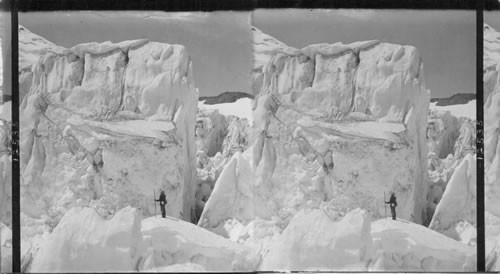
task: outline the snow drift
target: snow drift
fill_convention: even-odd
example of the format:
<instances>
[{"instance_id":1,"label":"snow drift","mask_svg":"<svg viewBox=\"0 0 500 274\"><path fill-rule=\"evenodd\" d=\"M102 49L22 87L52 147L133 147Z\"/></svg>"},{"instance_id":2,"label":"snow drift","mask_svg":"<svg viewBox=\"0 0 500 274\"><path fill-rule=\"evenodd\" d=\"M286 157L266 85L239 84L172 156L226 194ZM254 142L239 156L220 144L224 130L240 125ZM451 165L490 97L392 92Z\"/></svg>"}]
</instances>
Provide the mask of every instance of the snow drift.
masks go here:
<instances>
[{"instance_id":1,"label":"snow drift","mask_svg":"<svg viewBox=\"0 0 500 274\"><path fill-rule=\"evenodd\" d=\"M271 244L269 252L265 257L260 267L260 271L295 270L338 270L342 269L359 271L365 269L371 258L372 239L370 233L370 219L367 213L358 209L348 213L340 222L334 222L320 208L307 213L301 211L296 215L278 238Z\"/></svg>"},{"instance_id":2,"label":"snow drift","mask_svg":"<svg viewBox=\"0 0 500 274\"><path fill-rule=\"evenodd\" d=\"M142 231L146 250L143 256L140 270L146 271L155 270L165 270L165 267L177 265L195 264L202 268L199 271L250 271L254 270L260 258L248 248L224 238L190 223L185 222L172 218L159 218L151 217L143 220L142 225ZM197 269L191 269L191 271L197 271Z\"/></svg>"},{"instance_id":3,"label":"snow drift","mask_svg":"<svg viewBox=\"0 0 500 274\"><path fill-rule=\"evenodd\" d=\"M109 221L101 217L93 208L71 208L64 216L53 231L42 240L39 250L31 253L32 259L25 270L32 272L56 272L107 271L120 272L139 271L144 272L173 271L250 271L255 269L260 257L250 249L184 221L169 217L165 219L158 216L142 219L140 210L129 207L121 209Z\"/></svg>"},{"instance_id":4,"label":"snow drift","mask_svg":"<svg viewBox=\"0 0 500 274\"><path fill-rule=\"evenodd\" d=\"M140 230L140 212L129 207L119 211L109 220L105 220L101 217L92 208L72 208L66 213L57 226L38 251L31 264L29 271L34 272L79 272L83 270L88 271L131 271L135 269L140 255L139 245L142 240Z\"/></svg>"},{"instance_id":5,"label":"snow drift","mask_svg":"<svg viewBox=\"0 0 500 274\"><path fill-rule=\"evenodd\" d=\"M47 47L40 50L31 49L42 39L20 25L19 31L21 60L27 60L33 64L22 68L21 74L30 72L31 77L20 79L28 90L20 107L21 211L27 215L26 219L48 218L53 228L70 207L89 206L95 208L102 217L113 216L119 209L129 205L142 209L142 215L151 216L154 209L153 190L165 189L169 204L167 215L190 220L194 202L196 178L195 163L195 116L198 94L194 87L191 60L184 46L164 44L145 40L126 41L115 44L109 42L80 44L68 49L54 46L49 42L42 41Z\"/></svg>"},{"instance_id":6,"label":"snow drift","mask_svg":"<svg viewBox=\"0 0 500 274\"><path fill-rule=\"evenodd\" d=\"M369 269L375 271L458 271L472 272L477 270L476 255L476 247L469 246L454 240L437 232L430 230L426 227L400 220L394 221L387 219L383 219L372 223L371 229L376 255L370 268Z\"/></svg>"}]
</instances>

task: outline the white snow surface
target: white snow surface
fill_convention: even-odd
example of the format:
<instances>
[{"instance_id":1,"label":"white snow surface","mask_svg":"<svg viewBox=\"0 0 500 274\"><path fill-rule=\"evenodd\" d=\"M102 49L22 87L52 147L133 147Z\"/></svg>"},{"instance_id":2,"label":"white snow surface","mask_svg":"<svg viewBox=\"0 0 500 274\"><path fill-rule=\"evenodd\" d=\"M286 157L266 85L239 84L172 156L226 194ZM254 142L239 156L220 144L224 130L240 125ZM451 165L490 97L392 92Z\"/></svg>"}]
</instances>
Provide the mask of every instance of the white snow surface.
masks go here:
<instances>
[{"instance_id":1,"label":"white snow surface","mask_svg":"<svg viewBox=\"0 0 500 274\"><path fill-rule=\"evenodd\" d=\"M43 243L34 257L29 270L33 272L79 272L83 270L88 271L101 271L105 270L118 272L129 271L136 269L140 253L139 247L142 240L141 236L140 211L129 207L121 210L109 220L105 220L97 214L93 208L72 208L64 216L48 238Z\"/></svg>"},{"instance_id":2,"label":"white snow surface","mask_svg":"<svg viewBox=\"0 0 500 274\"><path fill-rule=\"evenodd\" d=\"M198 108L203 109L218 110L219 113L226 116L232 115L243 119L247 119L247 120L251 126L252 122L253 122L252 117L252 109L253 99L249 98L241 98L232 103L226 103L216 104L212 105L204 104L205 101L200 101L198 104Z\"/></svg>"},{"instance_id":3,"label":"white snow surface","mask_svg":"<svg viewBox=\"0 0 500 274\"><path fill-rule=\"evenodd\" d=\"M146 271L150 271L150 269L165 270L169 266L173 270L175 265L183 265L188 268L184 270L190 270L189 264L200 265L203 271L251 271L255 269L260 257L250 249L199 227L193 224L169 217L165 219L157 217L150 217L142 221L142 231L146 250L143 259L141 270Z\"/></svg>"},{"instance_id":4,"label":"white snow surface","mask_svg":"<svg viewBox=\"0 0 500 274\"><path fill-rule=\"evenodd\" d=\"M250 271L256 269L260 257L252 249L248 248L205 230L195 225L175 218L154 216L142 220L140 210L129 207L123 208L116 213L111 219L106 220L99 216L95 210L87 207L81 208L74 208L68 211L52 232L41 240L39 249L30 250L32 258L26 269L31 272L79 272L83 271L112 272L125 272L134 271L149 272L176 271L211 271L215 272L226 271Z\"/></svg>"},{"instance_id":5,"label":"white snow surface","mask_svg":"<svg viewBox=\"0 0 500 274\"><path fill-rule=\"evenodd\" d=\"M260 266L259 271L305 270L309 271L346 270L355 270L359 271L366 270L366 266L370 263L372 243L370 232L370 219L367 213L359 209L348 213L340 222L333 222L324 211L316 209L307 213L302 211L296 214L280 236L271 243L269 250Z\"/></svg>"},{"instance_id":6,"label":"white snow surface","mask_svg":"<svg viewBox=\"0 0 500 274\"><path fill-rule=\"evenodd\" d=\"M471 272L476 271L476 247L466 245L422 226L399 219L395 221L388 219L383 219L371 223L371 231L377 255L370 270L401 271L399 270L412 271L460 271Z\"/></svg>"},{"instance_id":7,"label":"white snow surface","mask_svg":"<svg viewBox=\"0 0 500 274\"><path fill-rule=\"evenodd\" d=\"M444 112L448 111L454 116L458 118L463 117L468 118L472 120L477 120L476 117L476 100L472 100L465 104L461 104L444 106L438 106L437 107L436 102L431 102L430 105L430 109L439 112Z\"/></svg>"},{"instance_id":8,"label":"white snow surface","mask_svg":"<svg viewBox=\"0 0 500 274\"><path fill-rule=\"evenodd\" d=\"M241 236L246 235L247 239L236 242L222 237L190 223L175 218L154 216L141 220L140 210L129 207L120 209L112 218L105 220L90 208L74 208L68 211L53 231L41 239L39 249L30 249L31 262L26 264L26 270L31 272L120 271L162 272L167 271L201 271L222 272L282 270L335 270L378 271L385 270L408 271L475 271L475 249L422 226L400 219L396 220L382 219L371 223L370 214L364 210L354 209L342 217L336 217L321 209L304 210L296 214L288 226L282 231L276 229L277 224L256 220L260 225L243 233L241 225L233 224L234 232L239 228Z\"/></svg>"}]
</instances>

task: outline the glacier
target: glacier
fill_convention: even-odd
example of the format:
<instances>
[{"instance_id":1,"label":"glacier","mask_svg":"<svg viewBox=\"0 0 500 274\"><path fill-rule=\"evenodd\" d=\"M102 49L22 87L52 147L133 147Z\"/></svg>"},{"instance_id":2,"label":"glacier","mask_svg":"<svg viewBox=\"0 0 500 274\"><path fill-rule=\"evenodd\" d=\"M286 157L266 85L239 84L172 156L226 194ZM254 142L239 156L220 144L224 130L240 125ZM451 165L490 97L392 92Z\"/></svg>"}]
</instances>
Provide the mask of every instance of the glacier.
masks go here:
<instances>
[{"instance_id":1,"label":"glacier","mask_svg":"<svg viewBox=\"0 0 500 274\"><path fill-rule=\"evenodd\" d=\"M165 189L169 202L168 215L190 221L194 202L196 178L194 142L195 138L194 125L198 94L193 81L191 60L184 46L165 44L143 40L127 41L115 44L110 42L81 44L68 49L57 46L19 26L20 48L25 44L31 46L20 52L20 64L30 63L20 68L20 74L31 73L31 77L20 77L21 84L27 88L20 107L21 209L27 219L43 219L53 229L71 207L88 206L96 209L105 218L111 217L120 209L127 206L141 208L143 216L154 216L153 190ZM39 58L34 60L33 54L39 54Z\"/></svg>"},{"instance_id":2,"label":"glacier","mask_svg":"<svg viewBox=\"0 0 500 274\"><path fill-rule=\"evenodd\" d=\"M255 47L254 86L253 124L248 150L239 154L235 154L224 168L206 205L199 224L210 230L223 232L223 220L234 218L246 222L257 217L267 219L276 217L287 223L300 209L314 207L327 203L341 215L358 207L367 209L377 218L384 218L384 193L394 191L401 201L398 210L401 218L420 223L425 221L427 166L427 147L426 132L429 95L424 85L421 59L415 47L394 45L375 41L360 42L348 45L338 44L311 45L299 50L288 46L252 27Z\"/></svg>"},{"instance_id":3,"label":"glacier","mask_svg":"<svg viewBox=\"0 0 500 274\"><path fill-rule=\"evenodd\" d=\"M474 202L475 198L475 118L445 109L429 109L430 91L425 88L422 60L416 48L374 41L310 45L300 49L293 48L253 27L254 59L252 91L256 99L241 98L233 102L210 105L201 100L192 76L196 71L185 47L142 40L82 44L69 48L60 47L20 26L21 143L21 190L22 268L24 272L137 271L149 272L318 270L397 271L474 271L476 266ZM392 190L398 197L398 218L394 221L387 218L384 201ZM166 219L157 215L152 196L165 189L168 202ZM456 203L472 211L460 211Z\"/></svg>"}]
</instances>

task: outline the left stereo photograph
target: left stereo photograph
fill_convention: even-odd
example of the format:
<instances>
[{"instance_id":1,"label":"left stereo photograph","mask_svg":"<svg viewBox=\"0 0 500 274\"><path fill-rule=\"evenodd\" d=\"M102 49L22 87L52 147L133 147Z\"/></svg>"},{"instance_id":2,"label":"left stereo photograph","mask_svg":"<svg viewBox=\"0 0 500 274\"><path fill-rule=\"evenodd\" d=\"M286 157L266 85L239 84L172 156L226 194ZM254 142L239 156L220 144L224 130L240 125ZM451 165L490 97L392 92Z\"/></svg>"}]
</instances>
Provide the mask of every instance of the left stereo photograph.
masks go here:
<instances>
[{"instance_id":1,"label":"left stereo photograph","mask_svg":"<svg viewBox=\"0 0 500 274\"><path fill-rule=\"evenodd\" d=\"M0 83L0 178L0 240L1 244L0 255L0 272L12 272L12 167L11 128L12 122L11 115L11 81L12 77L10 68L11 66L11 54L12 50L11 43L11 17L9 12L0 11Z\"/></svg>"},{"instance_id":2,"label":"left stereo photograph","mask_svg":"<svg viewBox=\"0 0 500 274\"><path fill-rule=\"evenodd\" d=\"M245 139L238 131L247 120L248 113L229 108L230 115L213 110L213 102L228 99L250 101L252 54L250 12L229 12L45 12L19 13L19 89L21 181L21 268L22 272L185 271L253 271L257 262L247 255L249 249L196 225L223 165L221 153L234 153Z\"/></svg>"}]
</instances>

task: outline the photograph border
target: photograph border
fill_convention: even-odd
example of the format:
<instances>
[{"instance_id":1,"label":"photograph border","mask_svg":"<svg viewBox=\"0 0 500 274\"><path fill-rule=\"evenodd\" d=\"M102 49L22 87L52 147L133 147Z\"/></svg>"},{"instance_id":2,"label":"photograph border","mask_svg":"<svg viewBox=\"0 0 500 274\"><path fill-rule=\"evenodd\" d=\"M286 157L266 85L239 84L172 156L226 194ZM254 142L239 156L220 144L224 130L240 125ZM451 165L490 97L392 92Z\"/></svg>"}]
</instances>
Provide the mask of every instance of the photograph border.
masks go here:
<instances>
[{"instance_id":1,"label":"photograph border","mask_svg":"<svg viewBox=\"0 0 500 274\"><path fill-rule=\"evenodd\" d=\"M121 1L83 0L67 0L63 1L49 0L5 0L0 3L1 10L11 13L11 29L18 29L18 12L43 11L75 11L79 10L96 11L117 11L121 10L162 11L170 12L183 11L221 11L225 10L240 11L252 11L256 9L280 9L285 8L308 9L337 9L341 8L356 9L404 9L423 10L427 9L446 10L476 10L476 101L477 125L476 129L477 139L477 189L476 199L477 205L477 272L484 272L485 268L484 175L483 116L483 10L495 10L500 9L500 2L491 0L443 0L398 0L335 0L331 1L323 0L312 1L294 0L256 0L250 1L238 0L234 1L220 0L166 0ZM21 272L21 243L20 220L20 172L19 137L19 102L18 61L18 31L11 31L12 63L11 61L12 79L12 198L12 241L13 251L12 258L13 272ZM330 274L341 271L326 271ZM300 271L290 271L295 274Z\"/></svg>"}]
</instances>

